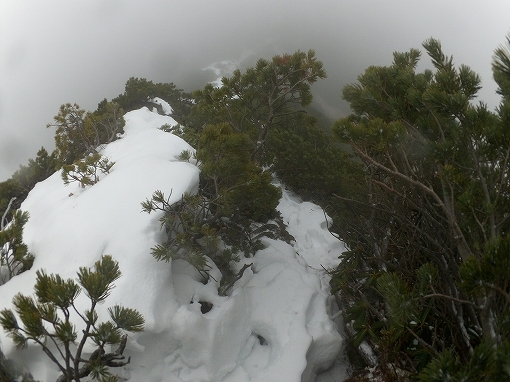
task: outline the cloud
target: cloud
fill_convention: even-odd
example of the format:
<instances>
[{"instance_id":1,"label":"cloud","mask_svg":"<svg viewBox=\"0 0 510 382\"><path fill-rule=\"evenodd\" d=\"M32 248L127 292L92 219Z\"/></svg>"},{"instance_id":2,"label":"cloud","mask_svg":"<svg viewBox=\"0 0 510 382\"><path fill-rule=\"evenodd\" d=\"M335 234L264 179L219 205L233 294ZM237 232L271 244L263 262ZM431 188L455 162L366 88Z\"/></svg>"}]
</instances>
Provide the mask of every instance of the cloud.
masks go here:
<instances>
[{"instance_id":1,"label":"cloud","mask_svg":"<svg viewBox=\"0 0 510 382\"><path fill-rule=\"evenodd\" d=\"M4 0L0 20L0 148L10 147L8 142L16 142L16 150L1 149L0 154L0 181L10 176L19 163L25 163L42 146L52 149L52 131L44 128L64 102L76 102L88 110L93 110L101 99L114 97L123 91L125 82L130 76L143 77L159 82L172 82L186 90L194 90L212 79L201 69L215 62L226 60L240 60L242 65L251 65L259 58L313 48L324 64L329 78L313 86L319 104L334 118L348 112L348 107L341 99L341 89L347 83L354 82L367 66L390 64L393 50L404 51L414 47L419 48L424 40L432 36L441 40L445 51L453 56L457 64L465 63L481 74L484 87L480 97L493 107L497 104L490 72L490 60L494 49L503 42L509 30L507 16L510 12L510 3L505 0L486 2L463 0L396 1L338 0L305 1L301 0L224 0L220 1L198 0L175 2L160 0L141 2L134 0L55 0L44 2L25 0Z\"/></svg>"}]
</instances>

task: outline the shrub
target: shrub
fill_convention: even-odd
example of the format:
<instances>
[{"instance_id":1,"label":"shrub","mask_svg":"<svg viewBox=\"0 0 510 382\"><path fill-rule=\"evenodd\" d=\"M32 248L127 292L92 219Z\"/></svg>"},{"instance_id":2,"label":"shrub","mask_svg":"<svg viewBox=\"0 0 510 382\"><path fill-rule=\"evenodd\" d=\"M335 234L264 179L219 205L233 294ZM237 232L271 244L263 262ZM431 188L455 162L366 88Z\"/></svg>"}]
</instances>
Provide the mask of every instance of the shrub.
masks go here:
<instances>
[{"instance_id":1,"label":"shrub","mask_svg":"<svg viewBox=\"0 0 510 382\"><path fill-rule=\"evenodd\" d=\"M66 185L72 182L78 182L83 189L86 186L96 184L100 179L101 174L104 175L108 174L115 162L110 162L108 158L102 156L98 153L94 153L81 160L69 165L63 165L62 170L62 179Z\"/></svg>"},{"instance_id":2,"label":"shrub","mask_svg":"<svg viewBox=\"0 0 510 382\"><path fill-rule=\"evenodd\" d=\"M16 210L13 215L13 218L8 226L4 228L2 223L2 230L0 230L0 285L5 283L15 276L31 268L34 258L28 251L27 245L23 243L23 228L29 217L29 213Z\"/></svg>"},{"instance_id":3,"label":"shrub","mask_svg":"<svg viewBox=\"0 0 510 382\"><path fill-rule=\"evenodd\" d=\"M127 364L131 360L124 361L123 351L126 345L127 336L124 332L141 332L144 327L144 317L136 310L117 305L108 309L110 320L98 323L97 305L105 301L110 294L115 282L121 275L118 263L109 255L104 255L95 265L93 270L81 266L78 274L78 283L71 279L65 280L58 275L48 274L39 270L34 288L36 298L18 294L13 299L14 311L7 309L0 311L0 324L13 340L19 349L26 348L29 342L37 343L42 350L60 370L62 374L57 381L78 381L90 375L96 380L111 381L116 379L109 372L108 367L119 367ZM78 311L75 302L83 288L90 301L90 308L83 312ZM90 339L97 347L88 359L84 359L84 346ZM73 312L85 323L84 328L79 334L71 320ZM115 352L107 353L105 349L106 344L119 346Z\"/></svg>"}]
</instances>

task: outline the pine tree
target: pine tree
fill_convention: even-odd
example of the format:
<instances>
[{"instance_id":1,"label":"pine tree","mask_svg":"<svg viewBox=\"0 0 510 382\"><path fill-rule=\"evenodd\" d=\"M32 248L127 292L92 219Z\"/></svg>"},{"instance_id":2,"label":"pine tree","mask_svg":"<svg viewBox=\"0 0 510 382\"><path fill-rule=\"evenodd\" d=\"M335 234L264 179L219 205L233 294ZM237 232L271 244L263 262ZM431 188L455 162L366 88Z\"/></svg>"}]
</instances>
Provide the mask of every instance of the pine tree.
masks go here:
<instances>
[{"instance_id":1,"label":"pine tree","mask_svg":"<svg viewBox=\"0 0 510 382\"><path fill-rule=\"evenodd\" d=\"M159 106L151 102L155 97L159 97L169 103L173 108L172 116L180 122L185 120L189 113L193 103L189 94L185 93L182 89L178 89L173 83L155 83L144 78L140 78L130 77L126 83L124 92L112 100L112 102L118 103L126 112L144 107L147 107L151 109L155 107L159 110ZM98 110L101 106L100 103Z\"/></svg>"},{"instance_id":2,"label":"pine tree","mask_svg":"<svg viewBox=\"0 0 510 382\"><path fill-rule=\"evenodd\" d=\"M67 103L60 106L59 112L54 118L54 124L47 124L46 128L55 127L55 143L57 164L58 168L65 164L71 164L78 158L84 154L93 147L92 137L88 136L85 132L84 125L85 110L80 108L78 104L73 104Z\"/></svg>"},{"instance_id":3,"label":"pine tree","mask_svg":"<svg viewBox=\"0 0 510 382\"><path fill-rule=\"evenodd\" d=\"M227 124L208 125L201 133L197 150L194 156L201 171L200 178L200 188L197 195L184 194L178 202L170 203L161 191L156 191L151 198L142 203L143 210L149 213L159 210L164 212L161 222L165 228L168 236L167 242L153 248L152 255L158 260L167 261L181 259L188 261L204 278L208 280L210 266L207 259L211 259L222 271L223 276L220 281L221 293L226 293L227 287L236 276L233 272L233 263L239 260L238 252L242 252L247 256L253 255L255 251L261 248L259 239L263 236L273 236L277 225L266 223L270 219L276 217L276 207L281 196L279 189L272 185L270 173L264 171L251 160L249 139L245 134L236 132ZM191 153L185 152L181 154L181 160L190 160Z\"/></svg>"},{"instance_id":4,"label":"pine tree","mask_svg":"<svg viewBox=\"0 0 510 382\"><path fill-rule=\"evenodd\" d=\"M263 151L270 132L304 110L297 108L308 105L311 101L310 85L326 75L321 62L316 59L313 51L305 53L299 51L291 55L276 56L270 61L260 59L255 67L249 69L243 74L237 70L231 78L224 78L221 87L215 88L210 85L195 93L196 103L186 121L189 125L184 129L179 129L179 133L197 144L195 158L201 171L199 195L184 195L180 201L171 204L161 191L155 192L151 198L142 203L145 212L160 210L165 213L161 220L168 234L168 241L154 248L151 254L159 260L185 259L197 269L205 278L209 277L206 256L220 266L223 273L221 293L225 293L238 275L233 274L230 265L241 251L248 257L261 247L260 237L276 237L280 228L267 220L277 218L276 207L281 196L279 189L271 184L271 173L262 169L261 163L269 164ZM152 97L145 92L153 86L146 82L130 79L129 84L146 88L143 93L145 101ZM190 153L186 152L181 155L181 160L190 160ZM219 250L223 245L227 246L226 250Z\"/></svg>"},{"instance_id":5,"label":"pine tree","mask_svg":"<svg viewBox=\"0 0 510 382\"><path fill-rule=\"evenodd\" d=\"M8 211L5 211L0 227L0 285L5 283L15 276L31 268L34 258L28 251L27 245L23 241L23 230L24 226L28 220L29 216L28 212L24 212L17 210L13 213L13 217L9 225L4 226L5 216Z\"/></svg>"},{"instance_id":6,"label":"pine tree","mask_svg":"<svg viewBox=\"0 0 510 382\"><path fill-rule=\"evenodd\" d=\"M124 112L122 108L116 103L103 101L99 106L97 111L93 113L88 113L77 104L72 104L68 103L61 106L53 124L48 124L46 128L55 127L55 150L57 169L65 165L70 165L83 156L95 153L97 148L102 144L108 144L115 140L123 133L123 129L125 122L123 118Z\"/></svg>"},{"instance_id":7,"label":"pine tree","mask_svg":"<svg viewBox=\"0 0 510 382\"><path fill-rule=\"evenodd\" d=\"M281 195L278 189L271 184L271 177L269 173L264 171L250 159L250 144L248 136L243 133L235 132L227 123L215 125L208 125L201 134L196 155L201 171L201 192L210 200L212 213L232 220L234 214L238 217L252 220L256 222L263 222L275 216L275 208Z\"/></svg>"},{"instance_id":8,"label":"pine tree","mask_svg":"<svg viewBox=\"0 0 510 382\"><path fill-rule=\"evenodd\" d=\"M20 195L17 195L17 198L23 201L35 184L46 179L55 172L55 157L54 153L49 154L47 150L43 146L37 153L35 159L29 159L27 165L21 165L19 169L10 177L16 182Z\"/></svg>"},{"instance_id":9,"label":"pine tree","mask_svg":"<svg viewBox=\"0 0 510 382\"><path fill-rule=\"evenodd\" d=\"M63 165L62 170L62 179L66 185L72 182L78 182L82 188L96 184L100 179L103 176L108 174L115 163L110 161L108 158L103 156L98 153L94 153L87 156L83 159L69 165Z\"/></svg>"},{"instance_id":10,"label":"pine tree","mask_svg":"<svg viewBox=\"0 0 510 382\"><path fill-rule=\"evenodd\" d=\"M218 123L228 123L234 131L244 133L249 137L251 146L250 151L251 158L260 163L264 158L263 152L270 131L278 127L293 114L304 112L302 108L310 104L312 100L310 85L326 75L321 61L317 60L314 51L310 50L306 53L298 51L291 55L274 56L271 61L261 59L256 63L255 67L249 68L243 73L239 70L235 71L232 77L222 79L222 86L217 88L209 84L202 90L194 93L197 102L190 117L190 122L195 125L197 129L201 129L204 122L213 124Z\"/></svg>"},{"instance_id":11,"label":"pine tree","mask_svg":"<svg viewBox=\"0 0 510 382\"><path fill-rule=\"evenodd\" d=\"M7 180L0 183L0 211L6 211L9 203L14 199L9 210L5 216L5 222L11 221L13 211L19 209L22 203L26 198L36 183L44 180L55 172L56 161L54 153L50 154L43 147L38 151L35 159L29 159L28 165L21 165L17 171Z\"/></svg>"},{"instance_id":12,"label":"pine tree","mask_svg":"<svg viewBox=\"0 0 510 382\"><path fill-rule=\"evenodd\" d=\"M392 66L385 67L370 66L358 79L358 83L344 87L343 96L351 105L353 114L336 122L333 129L337 137L350 144L359 161L364 164L364 174L358 173L358 193L340 194L335 204L346 214L344 227L338 225L340 236L352 250L344 254L343 268L333 279L333 286L347 297L349 320L364 321L367 327L378 327L371 339L380 350L381 364L389 362L412 373L419 371L433 358L440 360L430 365L450 368L477 363L476 355L484 354L486 340L501 350L506 346L497 340L505 337L502 327L498 326L508 309L510 277L497 269L506 269L506 240L510 227L507 217L510 206L508 182L510 144L505 96L496 113L489 111L484 103L473 103L481 84L479 76L465 65L455 66L452 58L443 53L439 41L430 38L423 45L435 69L416 73L420 52L414 49L404 53L394 53ZM501 48L496 51L494 71L502 95L507 94L510 62L508 50ZM492 363L485 363L484 370L492 369ZM462 370L459 375L468 376Z\"/></svg>"},{"instance_id":13,"label":"pine tree","mask_svg":"<svg viewBox=\"0 0 510 382\"><path fill-rule=\"evenodd\" d=\"M18 294L13 298L14 311L7 309L0 311L0 323L19 349L27 347L29 342L33 342L40 346L42 350L58 368L62 374L57 381L79 381L90 375L94 379L104 381L115 380L107 368L126 365L130 360L124 361L123 351L126 345L127 336L124 332L143 332L144 318L137 310L116 305L108 309L110 320L98 323L97 305L104 302L110 294L115 282L121 275L118 263L109 255L105 255L96 262L93 269L81 267L78 273L78 283L71 279L62 279L59 275L47 274L39 269L34 289L35 297ZM74 303L83 289L90 302L90 308L84 312L79 312ZM86 360L83 353L85 344L90 341L95 344L96 349ZM84 329L79 333L71 320L74 313L83 321ZM107 353L104 346L108 345L118 345L118 349L112 353Z\"/></svg>"},{"instance_id":14,"label":"pine tree","mask_svg":"<svg viewBox=\"0 0 510 382\"><path fill-rule=\"evenodd\" d=\"M118 103L112 102L108 102L105 98L98 106L97 110L92 113L88 113L84 121L84 130L88 136L94 137L94 145L107 144L113 142L123 134L125 122L123 117L125 113Z\"/></svg>"}]
</instances>

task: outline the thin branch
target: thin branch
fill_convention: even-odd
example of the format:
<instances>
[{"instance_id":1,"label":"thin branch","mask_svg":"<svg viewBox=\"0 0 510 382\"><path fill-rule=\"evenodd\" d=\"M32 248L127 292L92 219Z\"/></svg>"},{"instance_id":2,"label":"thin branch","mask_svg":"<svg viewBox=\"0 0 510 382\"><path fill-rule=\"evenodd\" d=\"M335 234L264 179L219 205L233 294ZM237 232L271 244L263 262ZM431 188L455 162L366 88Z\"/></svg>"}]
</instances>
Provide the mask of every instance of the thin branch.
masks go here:
<instances>
[{"instance_id":1,"label":"thin branch","mask_svg":"<svg viewBox=\"0 0 510 382\"><path fill-rule=\"evenodd\" d=\"M351 142L351 146L356 153L363 159L385 172L403 180L413 185L422 190L433 198L448 218L448 220L455 235L455 239L460 243L459 252L464 261L471 252L464 236L458 224L455 216L453 215L451 210L447 207L445 203L437 194L433 189L418 181L398 171L395 171L385 166L377 161L358 147L354 142Z\"/></svg>"},{"instance_id":2,"label":"thin branch","mask_svg":"<svg viewBox=\"0 0 510 382\"><path fill-rule=\"evenodd\" d=\"M440 298L456 302L462 304L470 305L471 306L478 310L482 310L482 308L476 304L468 300L464 300L451 296L438 293L431 293L433 294L423 295L425 296L416 297L415 300L433 298Z\"/></svg>"},{"instance_id":3,"label":"thin branch","mask_svg":"<svg viewBox=\"0 0 510 382\"><path fill-rule=\"evenodd\" d=\"M407 326L405 326L406 330L423 346L429 350L437 357L441 356L440 355L440 353L433 347L426 342L411 329Z\"/></svg>"},{"instance_id":4,"label":"thin branch","mask_svg":"<svg viewBox=\"0 0 510 382\"><path fill-rule=\"evenodd\" d=\"M2 216L0 226L0 231L3 231L6 225L6 218L9 211L13 202L16 200L16 197L12 197L9 202L7 207L3 215Z\"/></svg>"}]
</instances>

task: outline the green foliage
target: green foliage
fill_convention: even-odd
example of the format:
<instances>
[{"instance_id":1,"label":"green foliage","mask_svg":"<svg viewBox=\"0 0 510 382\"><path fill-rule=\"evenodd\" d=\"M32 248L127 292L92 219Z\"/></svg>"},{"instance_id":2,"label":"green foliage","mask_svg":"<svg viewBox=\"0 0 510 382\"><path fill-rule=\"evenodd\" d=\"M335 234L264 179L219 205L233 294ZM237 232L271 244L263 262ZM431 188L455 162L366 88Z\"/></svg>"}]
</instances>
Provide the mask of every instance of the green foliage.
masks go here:
<instances>
[{"instance_id":1,"label":"green foliage","mask_svg":"<svg viewBox=\"0 0 510 382\"><path fill-rule=\"evenodd\" d=\"M29 159L27 166L21 165L19 169L12 175L11 179L15 180L21 192L26 196L35 184L46 179L55 172L55 154L53 153L49 154L45 148L43 146L37 153L35 159Z\"/></svg>"},{"instance_id":2,"label":"green foliage","mask_svg":"<svg viewBox=\"0 0 510 382\"><path fill-rule=\"evenodd\" d=\"M21 204L26 198L28 194L37 183L45 179L54 173L56 164L55 159L55 153L49 154L46 149L42 148L38 151L35 159L29 159L28 165L21 165L19 169L6 181L0 183L0 211L5 211L11 200L15 198L10 210L5 217L8 222L12 219L12 212L20 208Z\"/></svg>"},{"instance_id":3,"label":"green foliage","mask_svg":"<svg viewBox=\"0 0 510 382\"><path fill-rule=\"evenodd\" d=\"M118 103L108 101L105 99L98 104L98 108L92 113L87 114L84 120L84 128L86 136L94 137L94 145L106 144L112 142L121 136L125 132L123 130L125 123L123 116L125 112Z\"/></svg>"},{"instance_id":4,"label":"green foliage","mask_svg":"<svg viewBox=\"0 0 510 382\"><path fill-rule=\"evenodd\" d=\"M35 296L31 297L18 294L13 298L14 311L7 309L0 311L0 323L19 349L26 348L29 342L37 343L44 352L60 370L62 374L58 381L79 381L89 375L98 380L105 380L111 377L107 367L125 365L122 354L126 344L127 336L123 332L143 332L144 318L137 310L116 305L108 310L111 320L98 323L97 304L104 302L114 286L113 284L121 275L118 264L110 255L105 255L96 262L93 269L81 267L78 273L78 283L71 279L65 280L58 275L48 274L41 270L37 271L36 283L34 287ZM90 309L80 314L74 303L83 289L90 300ZM83 348L89 339L98 347L86 361L83 357ZM80 333L70 319L74 311L83 322L84 328ZM106 353L104 348L106 344L120 346L115 353Z\"/></svg>"},{"instance_id":5,"label":"green foliage","mask_svg":"<svg viewBox=\"0 0 510 382\"><path fill-rule=\"evenodd\" d=\"M123 118L124 111L117 103L104 100L99 105L97 110L93 113L87 113L76 104L72 104L68 103L61 106L58 114L54 118L54 124L47 124L47 128L54 127L55 131L56 160L58 168L74 163L77 159L87 154L94 153L97 147L102 144L106 144L115 140L123 133L123 129L125 122Z\"/></svg>"},{"instance_id":6,"label":"green foliage","mask_svg":"<svg viewBox=\"0 0 510 382\"><path fill-rule=\"evenodd\" d=\"M447 350L434 360L420 373L419 378L421 382L464 381L470 382L485 381L502 381L510 379L510 372L508 360L508 354L509 340L505 341L505 345L501 347L497 347L490 341L485 340L476 347L467 365L462 363L452 350Z\"/></svg>"},{"instance_id":7,"label":"green foliage","mask_svg":"<svg viewBox=\"0 0 510 382\"><path fill-rule=\"evenodd\" d=\"M207 280L210 267L207 262L206 255L213 257L219 252L218 241L216 231L208 223L208 219L211 215L207 201L198 195L184 194L179 202L169 203L170 197L166 198L161 191L156 191L151 198L142 203L143 211L149 213L156 211L164 211L164 215L160 218L161 224L165 227L168 237L166 243L157 245L151 251L154 258L159 261L168 261L182 259L188 262Z\"/></svg>"},{"instance_id":8,"label":"green foliage","mask_svg":"<svg viewBox=\"0 0 510 382\"><path fill-rule=\"evenodd\" d=\"M271 176L250 160L249 141L245 134L234 132L230 126L225 124L210 125L205 128L200 137L199 147L196 153L196 157L200 163L202 192L210 200L212 213L229 219L237 218L242 219L250 219L256 222L263 222L275 216L275 209L281 196L280 192L275 186L271 185Z\"/></svg>"},{"instance_id":9,"label":"green foliage","mask_svg":"<svg viewBox=\"0 0 510 382\"><path fill-rule=\"evenodd\" d=\"M189 262L206 280L209 276L209 258L218 266L222 273L220 284L221 293L227 292L236 276L232 266L240 258L237 254L240 250L248 256L261 248L260 240L261 236L272 236L277 226L266 223L268 219L276 217L276 207L281 196L280 190L271 184L271 176L252 161L250 153L250 143L247 135L233 130L227 123L206 126L199 134L198 147L194 155L201 170L199 195L183 195L180 201L173 203L160 191L155 192L151 199L142 203L143 211L150 213L157 210L165 211L161 221L167 232L168 238L166 243L158 245L152 249L152 255L158 260L168 261L178 259L183 259ZM191 152L182 152L179 159L189 161L191 157Z\"/></svg>"},{"instance_id":10,"label":"green foliage","mask_svg":"<svg viewBox=\"0 0 510 382\"><path fill-rule=\"evenodd\" d=\"M209 277L208 259L214 261L221 271L220 292L225 294L246 268L235 274L232 265L238 260L240 251L249 256L262 247L260 239L264 237L277 237L281 227L268 220L278 218L276 207L281 196L279 189L271 184L271 174L262 168L262 164L270 166L280 147L268 140L270 130L276 133L284 126L291 126L312 100L310 85L326 75L321 62L316 59L313 50L306 53L298 51L292 55L275 56L271 61L260 59L255 67L247 69L245 73L236 70L231 78L223 78L221 87L216 88L209 84L202 90L194 93L195 101L191 113L182 119L184 127L180 126L172 130L197 148L194 156L201 171L199 195L184 195L180 201L172 204L160 190L142 204L144 211L150 212L157 210L165 211L161 221L168 234L167 242L153 248L152 255L159 260L184 259L196 268L205 278ZM129 79L124 97L146 103L156 94L155 85L144 80ZM190 161L192 153L184 152L178 158L183 161Z\"/></svg>"},{"instance_id":11,"label":"green foliage","mask_svg":"<svg viewBox=\"0 0 510 382\"><path fill-rule=\"evenodd\" d=\"M54 124L48 124L46 128L55 127L55 139L57 166L59 167L65 164L69 164L73 162L87 151L93 145L90 141L90 137L85 134L83 120L85 116L85 110L80 108L78 104L72 104L68 103L60 106L59 112L54 118Z\"/></svg>"},{"instance_id":12,"label":"green foliage","mask_svg":"<svg viewBox=\"0 0 510 382\"><path fill-rule=\"evenodd\" d=\"M151 253L156 260L168 262L179 259L185 260L197 270L205 280L209 280L210 261L213 261L222 273L222 277L219 281L219 294L226 294L245 269L237 273L234 270L234 266L240 259L238 252L242 249L247 255L261 248L259 240L262 236L270 236L270 231L274 229L274 225L254 225L241 232L235 231L236 226L223 217L212 212L210 200L200 195L184 194L179 202L170 203L170 197L166 198L161 191L156 191L151 198L142 203L143 211L149 213L161 210L165 214L159 219L167 234L167 241L152 248Z\"/></svg>"},{"instance_id":13,"label":"green foliage","mask_svg":"<svg viewBox=\"0 0 510 382\"><path fill-rule=\"evenodd\" d=\"M384 298L386 303L387 313L393 325L400 326L405 326L412 320L416 318L416 308L414 299L410 292L409 287L398 275L391 273L383 273L377 280L377 288Z\"/></svg>"},{"instance_id":14,"label":"green foliage","mask_svg":"<svg viewBox=\"0 0 510 382\"><path fill-rule=\"evenodd\" d=\"M5 283L13 277L31 268L34 258L28 251L28 247L23 241L23 230L24 226L28 220L29 216L28 212L24 212L16 210L9 225L0 229L0 285Z\"/></svg>"},{"instance_id":15,"label":"green foliage","mask_svg":"<svg viewBox=\"0 0 510 382\"><path fill-rule=\"evenodd\" d=\"M178 136L183 139L193 147L198 147L198 143L200 138L200 132L203 126L198 130L195 128L187 125L185 126L179 124L174 126L171 131L174 135Z\"/></svg>"},{"instance_id":16,"label":"green foliage","mask_svg":"<svg viewBox=\"0 0 510 382\"><path fill-rule=\"evenodd\" d=\"M430 38L422 44L431 59L434 69L416 73L420 52L414 49L404 53L394 53L391 66L367 68L355 84L344 86L343 97L350 103L353 114L336 122L332 129L338 139L350 145L355 155L351 165L362 164L361 171L353 172L348 187L340 188L331 204L333 210L340 211L334 229L350 249L332 280L333 290L341 292L359 338L366 338L366 333L382 323L370 338L382 364L389 362L415 375L423 369L422 380L492 380L498 375L496 361L506 345L505 312L509 309L510 283L508 272L508 245L510 199L508 157L510 153L508 98L505 94L510 80L510 62L507 48L496 50L493 67L503 100L495 114L482 103L477 105L472 102L480 88L480 77L467 66L455 66L452 58L443 53L439 41ZM424 369L432 358L437 359Z\"/></svg>"},{"instance_id":17,"label":"green foliage","mask_svg":"<svg viewBox=\"0 0 510 382\"><path fill-rule=\"evenodd\" d=\"M489 296L494 303L493 310L494 314L499 317L507 312L510 308L510 275L508 271L510 268L510 235L505 237L499 237L492 241L487 243L484 253L481 257L471 256L460 266L460 273L462 280L462 285L464 290L471 295L482 298Z\"/></svg>"},{"instance_id":18,"label":"green foliage","mask_svg":"<svg viewBox=\"0 0 510 382\"><path fill-rule=\"evenodd\" d=\"M143 316L137 311L133 309L116 305L112 308L109 308L108 311L113 322L117 328L127 331L132 332L140 332L144 330L143 324L144 320Z\"/></svg>"},{"instance_id":19,"label":"green foliage","mask_svg":"<svg viewBox=\"0 0 510 382\"><path fill-rule=\"evenodd\" d=\"M311 199L328 209L328 213L336 215L332 208L331 200L334 194L345 193L341 191L352 187L352 179L355 173L360 171L360 166L352 164L348 159L348 155L332 138L330 134L323 131L317 127L315 118L301 113L289 116L288 121L281 124L279 128L273 131L266 143L266 156L271 170L284 185L306 199Z\"/></svg>"},{"instance_id":20,"label":"green foliage","mask_svg":"<svg viewBox=\"0 0 510 382\"><path fill-rule=\"evenodd\" d=\"M20 194L20 192L15 181L12 178L0 183L0 212L2 213L2 217L3 221L0 224L6 225L12 218L12 212L19 208L18 197L16 196Z\"/></svg>"},{"instance_id":21,"label":"green foliage","mask_svg":"<svg viewBox=\"0 0 510 382\"><path fill-rule=\"evenodd\" d=\"M201 130L205 124L228 123L233 131L246 134L249 139L251 158L260 162L264 161L264 150L269 131L276 129L287 120L289 116L303 111L302 107L309 105L312 100L310 85L326 75L321 62L315 58L315 52L311 50L307 53L298 51L291 55L274 56L271 61L260 59L255 67L249 68L243 74L240 70L235 71L232 77L222 79L222 86L217 88L209 84L202 90L194 93L197 102L188 120L188 124L195 127L197 131Z\"/></svg>"},{"instance_id":22,"label":"green foliage","mask_svg":"<svg viewBox=\"0 0 510 382\"><path fill-rule=\"evenodd\" d=\"M159 127L159 130L166 132L172 132L174 131L174 127L169 124L163 124L163 125ZM175 129L175 130L179 130L177 129L179 128Z\"/></svg>"},{"instance_id":23,"label":"green foliage","mask_svg":"<svg viewBox=\"0 0 510 382\"><path fill-rule=\"evenodd\" d=\"M426 382L455 381L458 380L455 375L460 368L460 363L457 357L456 358L452 351L445 351L441 356L433 361L425 368L420 376L422 381Z\"/></svg>"},{"instance_id":24,"label":"green foliage","mask_svg":"<svg viewBox=\"0 0 510 382\"><path fill-rule=\"evenodd\" d=\"M159 110L159 106L151 102L153 98L158 97L169 103L173 108L172 116L181 122L189 114L192 104L191 97L180 89L177 89L173 83L155 83L144 78L137 78L131 77L126 83L124 92L111 101L117 103L127 112L138 109L145 106L150 108L157 107Z\"/></svg>"},{"instance_id":25,"label":"green foliage","mask_svg":"<svg viewBox=\"0 0 510 382\"><path fill-rule=\"evenodd\" d=\"M102 175L107 175L115 163L116 162L110 162L108 158L102 156L98 153L94 153L87 156L83 159L79 160L72 164L62 166L62 179L66 185L72 182L78 182L82 188L96 184Z\"/></svg>"},{"instance_id":26,"label":"green foliage","mask_svg":"<svg viewBox=\"0 0 510 382\"><path fill-rule=\"evenodd\" d=\"M123 133L125 122L123 118L124 113L145 106L160 107L150 101L155 97L160 97L173 105L173 117L183 119L189 114L192 102L187 94L172 84L154 83L145 79L131 78L126 83L125 92L111 101L102 100L94 112L87 112L77 104L68 103L61 105L58 113L54 118L54 122L46 126L55 128L55 168L59 169L65 165L70 165L76 162L79 158L95 152L98 146L109 143L119 138Z\"/></svg>"},{"instance_id":27,"label":"green foliage","mask_svg":"<svg viewBox=\"0 0 510 382\"><path fill-rule=\"evenodd\" d=\"M181 161L186 162L190 162L191 159L195 157L194 153L193 153L189 150L185 150L181 152L178 158Z\"/></svg>"}]
</instances>

